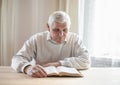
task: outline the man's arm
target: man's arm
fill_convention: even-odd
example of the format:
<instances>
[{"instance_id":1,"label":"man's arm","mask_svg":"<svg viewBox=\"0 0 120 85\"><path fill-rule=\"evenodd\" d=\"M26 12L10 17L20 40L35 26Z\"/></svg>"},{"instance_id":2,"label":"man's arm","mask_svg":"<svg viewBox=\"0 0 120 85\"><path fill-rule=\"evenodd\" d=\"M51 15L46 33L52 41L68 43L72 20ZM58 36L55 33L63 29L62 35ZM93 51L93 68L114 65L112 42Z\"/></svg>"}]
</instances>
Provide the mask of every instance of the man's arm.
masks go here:
<instances>
[{"instance_id":1,"label":"man's arm","mask_svg":"<svg viewBox=\"0 0 120 85\"><path fill-rule=\"evenodd\" d=\"M73 49L72 49L74 54L75 55L68 58L63 59L65 60L60 60L61 65L71 67L73 67L77 69L88 69L90 64L89 58L89 54L87 50L83 44L81 40L80 41L78 36L74 36L73 38L74 42L73 45Z\"/></svg>"},{"instance_id":2,"label":"man's arm","mask_svg":"<svg viewBox=\"0 0 120 85\"><path fill-rule=\"evenodd\" d=\"M59 62L50 62L52 63L48 63L41 66L45 67L50 66L56 66L54 67L61 66L61 63Z\"/></svg>"},{"instance_id":3,"label":"man's arm","mask_svg":"<svg viewBox=\"0 0 120 85\"><path fill-rule=\"evenodd\" d=\"M12 59L12 64L11 65L14 70L18 72L22 72L29 75L33 77L46 77L47 75L48 74L44 71L43 66L39 65L36 65L35 56L36 58L35 54L36 56L35 52L36 54L36 47L35 49L36 44L35 46L35 40L34 36L32 37L24 43L23 47L19 50L19 51Z\"/></svg>"},{"instance_id":4,"label":"man's arm","mask_svg":"<svg viewBox=\"0 0 120 85\"><path fill-rule=\"evenodd\" d=\"M35 59L35 55L36 51L35 48L36 50L35 45L34 37L31 37L30 39L25 42L23 46L18 52L15 56L13 56L12 60L12 64L11 65L14 70L18 72L24 72L24 68L29 65L35 65L36 61L33 59Z\"/></svg>"}]
</instances>

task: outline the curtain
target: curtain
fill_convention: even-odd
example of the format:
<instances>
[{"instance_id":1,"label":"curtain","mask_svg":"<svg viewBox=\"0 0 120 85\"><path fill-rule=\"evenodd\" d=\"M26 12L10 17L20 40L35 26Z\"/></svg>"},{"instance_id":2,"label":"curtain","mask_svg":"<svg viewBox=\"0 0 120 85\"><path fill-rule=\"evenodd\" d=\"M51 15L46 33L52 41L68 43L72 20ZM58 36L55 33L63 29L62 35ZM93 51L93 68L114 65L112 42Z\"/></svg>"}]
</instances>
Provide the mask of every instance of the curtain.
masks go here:
<instances>
[{"instance_id":1,"label":"curtain","mask_svg":"<svg viewBox=\"0 0 120 85\"><path fill-rule=\"evenodd\" d=\"M81 26L83 30L82 31L83 40L85 44L89 50L91 56L94 56L101 59L93 59L95 58L91 59L100 63L96 60L100 60L103 64L108 61L109 61L109 63L114 66L114 65L117 62L120 62L120 35L119 31L120 27L119 21L120 23L120 9L119 11L120 5L119 6L120 2L119 0L81 0L82 4L79 8L82 8L82 12L81 10L79 11L83 13L80 13L80 18L82 19L81 22ZM118 63L119 65L120 67L120 64ZM104 64L103 66L105 66ZM108 60L105 60L106 59Z\"/></svg>"},{"instance_id":2,"label":"curtain","mask_svg":"<svg viewBox=\"0 0 120 85\"><path fill-rule=\"evenodd\" d=\"M1 46L0 51L0 64L2 65L3 64L7 64L11 62L7 60L10 60L10 57L8 56L12 56L14 49L13 48L14 44L14 40L15 36L14 37L15 32L14 27L14 12L15 6L14 1L8 0L4 0L2 1L1 16L1 25L0 40L1 38L0 43L0 48ZM9 48L9 52L8 50ZM5 9L7 10L4 10Z\"/></svg>"},{"instance_id":3,"label":"curtain","mask_svg":"<svg viewBox=\"0 0 120 85\"><path fill-rule=\"evenodd\" d=\"M46 26L47 20L49 16L53 11L61 10L66 12L70 15L71 21L72 22L70 31L72 31L78 33L78 0L2 0L1 9L1 19L0 36L0 65L9 65L11 64L11 60L12 58L22 46L27 39L34 34L38 32L41 32L47 30Z\"/></svg>"}]
</instances>

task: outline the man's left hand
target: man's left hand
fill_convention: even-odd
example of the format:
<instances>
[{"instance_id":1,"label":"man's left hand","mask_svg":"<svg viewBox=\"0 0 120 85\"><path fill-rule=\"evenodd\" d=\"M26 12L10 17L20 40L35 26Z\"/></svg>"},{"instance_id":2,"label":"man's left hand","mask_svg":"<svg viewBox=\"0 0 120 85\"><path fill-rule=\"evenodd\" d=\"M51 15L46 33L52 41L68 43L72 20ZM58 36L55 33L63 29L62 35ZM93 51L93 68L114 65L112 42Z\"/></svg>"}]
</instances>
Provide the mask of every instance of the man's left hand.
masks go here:
<instances>
[{"instance_id":1,"label":"man's left hand","mask_svg":"<svg viewBox=\"0 0 120 85\"><path fill-rule=\"evenodd\" d=\"M61 66L61 63L59 62L51 62L53 63L48 63L41 66L45 67L52 66L57 66L55 67L60 66Z\"/></svg>"}]
</instances>

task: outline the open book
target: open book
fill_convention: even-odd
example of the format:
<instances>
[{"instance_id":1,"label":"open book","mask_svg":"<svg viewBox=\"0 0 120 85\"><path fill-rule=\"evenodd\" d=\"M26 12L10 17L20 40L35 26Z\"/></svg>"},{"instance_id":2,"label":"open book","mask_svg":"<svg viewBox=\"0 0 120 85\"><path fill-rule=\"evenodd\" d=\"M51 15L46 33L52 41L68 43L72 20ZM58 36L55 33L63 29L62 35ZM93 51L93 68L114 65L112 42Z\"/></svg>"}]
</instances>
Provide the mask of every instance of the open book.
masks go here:
<instances>
[{"instance_id":1,"label":"open book","mask_svg":"<svg viewBox=\"0 0 120 85\"><path fill-rule=\"evenodd\" d=\"M48 76L67 76L78 77L82 77L83 75L78 71L74 68L67 67L61 66L56 67L54 66L49 66L44 68L47 73Z\"/></svg>"}]
</instances>

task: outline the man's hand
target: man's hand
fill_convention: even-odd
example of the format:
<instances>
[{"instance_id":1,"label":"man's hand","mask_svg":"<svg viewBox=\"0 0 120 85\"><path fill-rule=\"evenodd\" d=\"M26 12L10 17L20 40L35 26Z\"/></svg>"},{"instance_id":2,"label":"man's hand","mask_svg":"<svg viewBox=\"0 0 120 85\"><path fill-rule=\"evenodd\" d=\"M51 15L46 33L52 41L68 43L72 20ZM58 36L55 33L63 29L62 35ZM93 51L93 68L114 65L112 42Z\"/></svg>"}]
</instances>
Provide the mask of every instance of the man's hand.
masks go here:
<instances>
[{"instance_id":1,"label":"man's hand","mask_svg":"<svg viewBox=\"0 0 120 85\"><path fill-rule=\"evenodd\" d=\"M41 77L39 78L43 77L47 77L47 73L46 73L41 65L37 65L33 66L27 66L25 69L25 73L33 77Z\"/></svg>"},{"instance_id":2,"label":"man's hand","mask_svg":"<svg viewBox=\"0 0 120 85\"><path fill-rule=\"evenodd\" d=\"M43 67L52 66L57 66L55 67L60 66L61 66L61 63L59 62L51 62L53 63L49 63L42 65Z\"/></svg>"}]
</instances>

